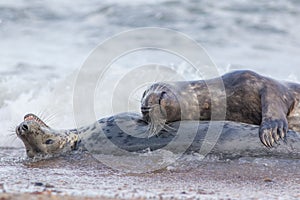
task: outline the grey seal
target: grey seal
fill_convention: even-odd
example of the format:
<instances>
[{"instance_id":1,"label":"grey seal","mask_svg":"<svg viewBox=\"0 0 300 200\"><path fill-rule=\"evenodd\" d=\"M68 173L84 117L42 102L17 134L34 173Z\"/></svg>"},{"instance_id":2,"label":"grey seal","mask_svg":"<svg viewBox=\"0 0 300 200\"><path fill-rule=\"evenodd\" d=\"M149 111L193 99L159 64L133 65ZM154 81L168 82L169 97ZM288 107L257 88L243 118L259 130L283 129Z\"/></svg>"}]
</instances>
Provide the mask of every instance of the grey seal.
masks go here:
<instances>
[{"instance_id":1,"label":"grey seal","mask_svg":"<svg viewBox=\"0 0 300 200\"><path fill-rule=\"evenodd\" d=\"M57 130L50 127L33 113L25 115L24 120L16 128L16 134L24 143L27 154L29 158L62 155L77 150L94 149L93 153L112 154L113 150L105 144L108 139L116 146L127 151L142 151L146 149L155 150L162 148L169 144L176 136L179 126L183 133L198 130L187 151L198 151L205 139L205 134L210 124L211 102L219 99L211 99L205 82L209 81L213 86L215 80L199 81L164 83L157 83L151 86L144 92L141 105L142 115L137 113L123 113L98 120L90 125L75 129ZM262 76L250 71L238 71L221 76L224 83L227 99L226 122L219 125L224 125L221 135L211 153L232 156L264 156L268 155L300 158L300 145L299 124L300 110L299 105L300 85L295 83L281 82ZM178 142L170 148L176 153L179 145L186 145L184 140ZM181 105L187 106L188 111L185 115L181 115ZM131 131L124 131L119 125L129 127ZM165 123L161 129L156 129L157 124L161 124L161 122ZM199 113L194 112L194 106L201 109L196 109ZM279 139L283 139L286 143L279 143ZM188 97L198 97L191 101ZM150 137L142 137L146 134L150 134ZM177 100L187 101L183 104ZM274 149L264 147L276 146ZM219 88L215 87L217 93ZM259 132L260 137L256 137ZM259 143L259 138L263 143ZM154 129L155 134L151 133Z\"/></svg>"},{"instance_id":2,"label":"grey seal","mask_svg":"<svg viewBox=\"0 0 300 200\"><path fill-rule=\"evenodd\" d=\"M300 94L300 85L296 83L280 81L264 76L248 70L242 70L229 73L221 76L225 91L216 84L220 79L174 82L166 82L156 83L150 86L144 93L141 102L141 110L144 120L151 124L151 132L156 134L157 127L164 127L167 123L183 120L211 120L212 104L217 106L213 108L216 113L220 112L220 117L223 111L218 105L220 105L220 99L225 97L221 95L226 94L226 113L225 118L220 118L216 117L212 120L224 120L247 123L260 126L259 133L259 137L262 143L267 147L271 147L280 140L284 140L288 129L299 132L300 130L300 108L299 104ZM212 98L210 92L217 94ZM206 85L212 85L211 89Z\"/></svg>"},{"instance_id":3,"label":"grey seal","mask_svg":"<svg viewBox=\"0 0 300 200\"><path fill-rule=\"evenodd\" d=\"M73 152L77 153L87 149L93 154L115 155L114 146L129 152L142 152L147 149L154 151L163 148L167 145L169 150L174 153L181 153L182 147L187 145L185 141L193 141L185 153L198 152L202 146L209 126L211 126L210 121L196 121L192 120L171 122L167 131L163 129L156 135L149 137L144 136L148 133L149 125L143 121L141 114L125 112L101 119L89 125L77 129L61 130L53 129L40 120L37 116L30 114L26 115L24 121L17 126L16 131L17 135L24 143L28 158L49 158L68 154ZM225 158L236 158L246 156L262 157L265 156L273 156L285 158L300 158L300 134L290 130L286 137L287 142L276 146L274 149L266 148L259 140L257 133L260 126L227 121L220 123L216 122L215 126L224 126L216 144L210 153ZM170 147L170 143L176 136L179 125L183 133L197 130L195 137L187 140L179 140ZM120 125L130 128L130 131L124 131ZM107 140L113 143L113 146L107 146Z\"/></svg>"}]
</instances>

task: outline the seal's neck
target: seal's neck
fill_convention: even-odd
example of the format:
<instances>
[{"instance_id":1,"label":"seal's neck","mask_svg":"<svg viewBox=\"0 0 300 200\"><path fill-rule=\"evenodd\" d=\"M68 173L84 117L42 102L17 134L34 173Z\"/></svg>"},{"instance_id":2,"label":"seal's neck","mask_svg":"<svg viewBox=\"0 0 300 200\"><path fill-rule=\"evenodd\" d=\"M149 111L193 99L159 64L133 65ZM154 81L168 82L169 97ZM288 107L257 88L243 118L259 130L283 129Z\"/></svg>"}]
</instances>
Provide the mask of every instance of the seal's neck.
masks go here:
<instances>
[{"instance_id":1,"label":"seal's neck","mask_svg":"<svg viewBox=\"0 0 300 200\"><path fill-rule=\"evenodd\" d=\"M79 131L76 129L71 129L63 131L64 132L64 136L65 140L64 145L63 143L64 148L67 148L67 150L77 150L79 147L80 142L81 142L79 134Z\"/></svg>"},{"instance_id":2,"label":"seal's neck","mask_svg":"<svg viewBox=\"0 0 300 200\"><path fill-rule=\"evenodd\" d=\"M64 132L67 137L67 145L68 143L72 150L76 150L80 148L82 143L82 138L84 138L89 137L92 133L99 132L97 131L99 128L99 123L97 122L88 126L81 127L77 129L73 129L65 130L65 132Z\"/></svg>"}]
</instances>

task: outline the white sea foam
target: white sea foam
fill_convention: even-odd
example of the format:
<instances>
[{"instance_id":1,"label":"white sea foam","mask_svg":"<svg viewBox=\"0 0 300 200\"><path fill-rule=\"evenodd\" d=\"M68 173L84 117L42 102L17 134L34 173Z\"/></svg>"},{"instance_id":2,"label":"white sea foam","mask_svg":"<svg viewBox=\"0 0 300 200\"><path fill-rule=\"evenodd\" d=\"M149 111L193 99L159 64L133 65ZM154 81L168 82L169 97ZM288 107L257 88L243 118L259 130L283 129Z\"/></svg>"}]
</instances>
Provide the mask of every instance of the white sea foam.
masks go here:
<instances>
[{"instance_id":1,"label":"white sea foam","mask_svg":"<svg viewBox=\"0 0 300 200\"><path fill-rule=\"evenodd\" d=\"M71 128L75 126L73 114L73 88L77 73L84 61L95 46L109 37L122 31L144 26L168 27L183 32L203 45L218 67L220 74L236 69L250 69L278 79L282 79L299 82L300 64L299 54L300 50L300 26L297 25L299 20L299 4L293 0L275 2L263 1L258 2L246 1L221 2L201 1L177 1L159 0L146 2L141 0L79 1L74 2L70 0L42 2L36 1L14 0L0 3L0 41L1 45L0 54L0 123L2 128L0 146L21 146L20 141L8 136L17 124L21 122L24 115L29 112L41 114L46 118L54 115L54 119L49 121L51 125L58 128ZM161 55L147 57L141 56L123 58L117 64L118 68L112 73L108 79L114 80L130 66L151 63L156 63L174 67L179 71L188 75L187 65L181 61L173 61ZM99 103L95 108L97 117L105 116L112 113L108 107ZM137 99L132 108L138 109ZM139 92L133 97L139 99ZM98 94L105 99L105 94Z\"/></svg>"}]
</instances>

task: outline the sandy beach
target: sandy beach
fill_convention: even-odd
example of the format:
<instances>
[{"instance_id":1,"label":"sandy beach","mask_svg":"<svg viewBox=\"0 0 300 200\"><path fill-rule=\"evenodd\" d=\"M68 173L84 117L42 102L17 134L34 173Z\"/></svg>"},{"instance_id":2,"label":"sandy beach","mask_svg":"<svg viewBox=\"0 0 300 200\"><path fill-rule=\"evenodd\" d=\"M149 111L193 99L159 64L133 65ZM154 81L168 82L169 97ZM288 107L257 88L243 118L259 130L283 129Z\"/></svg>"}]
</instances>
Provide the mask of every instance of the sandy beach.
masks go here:
<instances>
[{"instance_id":1,"label":"sandy beach","mask_svg":"<svg viewBox=\"0 0 300 200\"><path fill-rule=\"evenodd\" d=\"M159 171L138 174L121 172L112 169L104 165L86 153L77 154L66 157L55 158L36 162L29 162L20 157L24 154L23 149L1 149L2 153L2 160L0 168L1 199L300 199L300 166L299 160L285 160L277 158L241 158L233 160L220 160L212 157L201 161L197 159L197 155L185 155L174 164L166 168Z\"/></svg>"}]
</instances>

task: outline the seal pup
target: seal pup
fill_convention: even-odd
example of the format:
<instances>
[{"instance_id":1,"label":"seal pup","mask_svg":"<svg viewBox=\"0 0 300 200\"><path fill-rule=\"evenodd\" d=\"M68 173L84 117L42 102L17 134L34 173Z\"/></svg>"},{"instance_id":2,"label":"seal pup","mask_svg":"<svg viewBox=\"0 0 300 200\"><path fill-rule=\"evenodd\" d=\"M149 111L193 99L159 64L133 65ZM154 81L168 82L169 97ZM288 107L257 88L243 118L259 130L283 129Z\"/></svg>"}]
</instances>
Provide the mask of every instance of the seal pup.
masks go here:
<instances>
[{"instance_id":1,"label":"seal pup","mask_svg":"<svg viewBox=\"0 0 300 200\"><path fill-rule=\"evenodd\" d=\"M150 134L157 134L161 128L171 122L183 120L226 120L251 124L260 125L259 133L259 137L262 143L267 147L271 147L280 140L284 140L288 129L295 131L300 132L300 107L299 103L300 95L300 84L288 82L282 82L258 74L252 71L245 70L228 73L218 78L207 80L156 83L152 85L144 92L141 102L141 110L144 120L151 124L150 129ZM222 110L222 102L226 102L226 111ZM211 117L212 111L218 114L213 118ZM223 89L218 82L221 80L224 85ZM225 95L226 101L222 101ZM223 115L222 116L222 112L227 112Z\"/></svg>"}]
</instances>

